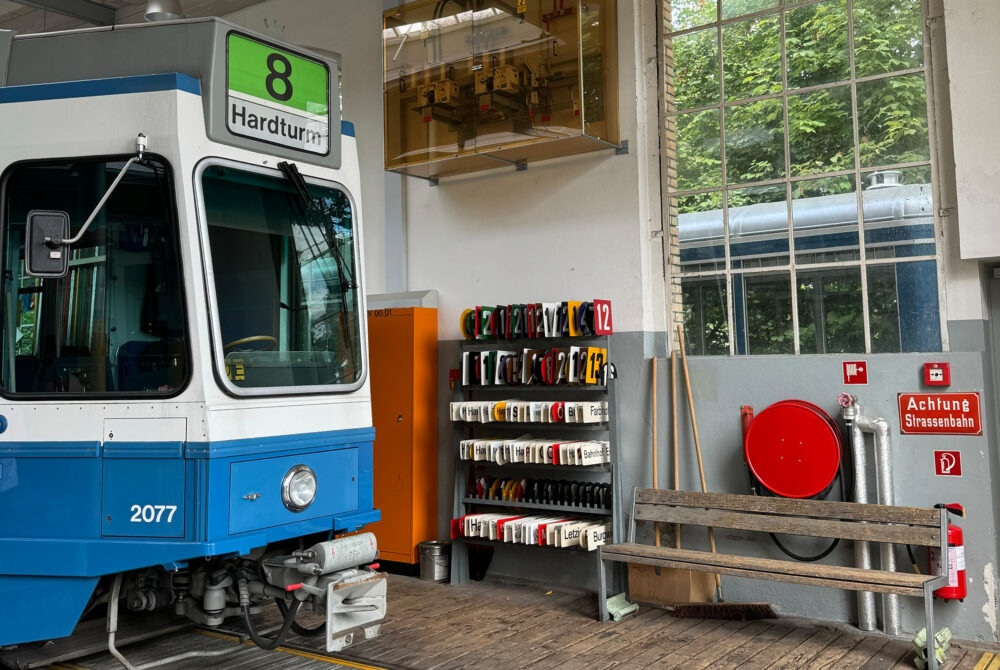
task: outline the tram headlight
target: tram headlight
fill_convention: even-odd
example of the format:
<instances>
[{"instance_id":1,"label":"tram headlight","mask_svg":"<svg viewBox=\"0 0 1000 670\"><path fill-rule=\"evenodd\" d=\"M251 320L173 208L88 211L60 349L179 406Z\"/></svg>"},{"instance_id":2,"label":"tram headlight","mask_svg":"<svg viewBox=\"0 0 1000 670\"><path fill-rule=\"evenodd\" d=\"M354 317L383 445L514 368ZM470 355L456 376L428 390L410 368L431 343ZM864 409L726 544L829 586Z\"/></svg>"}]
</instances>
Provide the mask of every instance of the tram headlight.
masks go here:
<instances>
[{"instance_id":1,"label":"tram headlight","mask_svg":"<svg viewBox=\"0 0 1000 670\"><path fill-rule=\"evenodd\" d=\"M314 502L317 490L317 480L314 471L306 465L300 465L293 466L283 477L281 488L282 501L286 508L294 512L301 512Z\"/></svg>"}]
</instances>

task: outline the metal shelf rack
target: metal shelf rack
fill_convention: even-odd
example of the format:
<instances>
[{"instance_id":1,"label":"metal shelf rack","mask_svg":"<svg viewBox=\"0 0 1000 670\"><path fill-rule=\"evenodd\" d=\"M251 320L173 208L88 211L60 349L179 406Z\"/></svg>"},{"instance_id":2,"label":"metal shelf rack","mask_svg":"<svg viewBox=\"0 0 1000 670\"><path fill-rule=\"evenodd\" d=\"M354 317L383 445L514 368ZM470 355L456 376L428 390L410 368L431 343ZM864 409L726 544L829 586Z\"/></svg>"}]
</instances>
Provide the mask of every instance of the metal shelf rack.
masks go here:
<instances>
[{"instance_id":1,"label":"metal shelf rack","mask_svg":"<svg viewBox=\"0 0 1000 670\"><path fill-rule=\"evenodd\" d=\"M538 423L525 422L505 423L453 422L453 454L455 465L453 519L478 511L500 508L578 514L582 517L603 517L611 520L613 542L621 542L624 527L620 470L620 433L617 418L615 382L610 375L606 385L498 385L476 386L455 385L454 401L473 400L479 397L496 398L499 393L513 398L527 395L548 400L582 400L605 396L609 409L607 422L587 424ZM465 460L458 457L460 440L480 437L485 438L491 433L507 434L511 429L539 433L539 437L571 434L575 439L588 438L609 440L611 463L589 466L515 463L501 465L486 461ZM467 480L473 468L487 469L493 472L527 473L538 472L548 478L560 478L560 471L568 479L586 477L588 481L611 484L611 506L606 508L474 498L465 495ZM605 336L591 337L473 340L459 343L459 357L464 352L496 349L545 348L569 346L597 346L607 349L609 362L613 359L609 338ZM465 584L469 579L468 544L486 544L492 546L531 546L535 549L550 549L543 554L554 556L556 548L527 545L514 545L477 538L461 538L452 540L451 585ZM560 548L559 551L574 555L592 554L598 577L592 588L596 591L601 588L603 567L596 552ZM618 588L623 580L618 570L612 575Z\"/></svg>"}]
</instances>

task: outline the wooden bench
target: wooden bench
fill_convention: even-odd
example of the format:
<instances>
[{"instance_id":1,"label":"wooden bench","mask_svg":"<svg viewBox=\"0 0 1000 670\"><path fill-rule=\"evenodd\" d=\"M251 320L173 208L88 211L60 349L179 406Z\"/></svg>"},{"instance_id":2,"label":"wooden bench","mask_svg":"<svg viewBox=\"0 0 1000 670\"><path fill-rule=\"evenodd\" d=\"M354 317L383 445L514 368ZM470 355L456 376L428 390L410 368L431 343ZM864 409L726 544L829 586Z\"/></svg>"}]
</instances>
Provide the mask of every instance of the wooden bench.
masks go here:
<instances>
[{"instance_id":1,"label":"wooden bench","mask_svg":"<svg viewBox=\"0 0 1000 670\"><path fill-rule=\"evenodd\" d=\"M766 580L868 592L888 593L924 598L928 646L928 668L938 668L934 652L933 591L948 582L948 575L926 575L734 555L647 545L635 543L635 525L639 521L790 534L827 538L936 547L947 557L946 510L882 505L637 488L635 488L627 542L602 546L599 550L602 561L644 564ZM598 608L600 620L607 620L606 588L602 569Z\"/></svg>"}]
</instances>

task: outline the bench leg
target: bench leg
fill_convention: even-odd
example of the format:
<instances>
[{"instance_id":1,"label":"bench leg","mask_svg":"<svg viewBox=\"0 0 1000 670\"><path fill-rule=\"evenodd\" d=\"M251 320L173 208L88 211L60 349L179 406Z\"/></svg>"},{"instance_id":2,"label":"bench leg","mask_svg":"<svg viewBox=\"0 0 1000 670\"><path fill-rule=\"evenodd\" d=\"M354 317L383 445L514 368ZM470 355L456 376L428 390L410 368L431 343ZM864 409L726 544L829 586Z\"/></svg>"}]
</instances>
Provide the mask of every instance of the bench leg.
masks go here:
<instances>
[{"instance_id":1,"label":"bench leg","mask_svg":"<svg viewBox=\"0 0 1000 670\"><path fill-rule=\"evenodd\" d=\"M935 632L933 618L933 589L928 585L924 585L924 592L925 619L926 631L926 644L927 666L929 670L938 670L938 664L936 656L936 649Z\"/></svg>"},{"instance_id":2,"label":"bench leg","mask_svg":"<svg viewBox=\"0 0 1000 670\"><path fill-rule=\"evenodd\" d=\"M599 589L597 602L598 612L598 620L604 622L608 620L607 600L605 566L605 561L601 558L599 553L598 567L599 573ZM600 552L600 546L597 551Z\"/></svg>"}]
</instances>

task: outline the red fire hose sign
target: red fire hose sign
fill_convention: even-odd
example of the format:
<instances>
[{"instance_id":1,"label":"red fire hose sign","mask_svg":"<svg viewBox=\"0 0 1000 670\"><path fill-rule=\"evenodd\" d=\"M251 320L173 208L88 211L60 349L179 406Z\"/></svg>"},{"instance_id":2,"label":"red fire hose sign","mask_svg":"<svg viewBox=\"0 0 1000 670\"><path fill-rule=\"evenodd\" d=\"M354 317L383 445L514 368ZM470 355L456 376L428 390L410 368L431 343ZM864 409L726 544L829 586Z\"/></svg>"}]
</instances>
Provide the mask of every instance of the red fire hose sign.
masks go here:
<instances>
[{"instance_id":1,"label":"red fire hose sign","mask_svg":"<svg viewBox=\"0 0 1000 670\"><path fill-rule=\"evenodd\" d=\"M939 476L962 476L961 455L959 451L950 451L934 450L935 470L935 474Z\"/></svg>"},{"instance_id":2,"label":"red fire hose sign","mask_svg":"<svg viewBox=\"0 0 1000 670\"><path fill-rule=\"evenodd\" d=\"M962 392L958 393L902 393L898 395L901 434L937 434L982 435L982 427L980 399L978 392Z\"/></svg>"}]
</instances>

